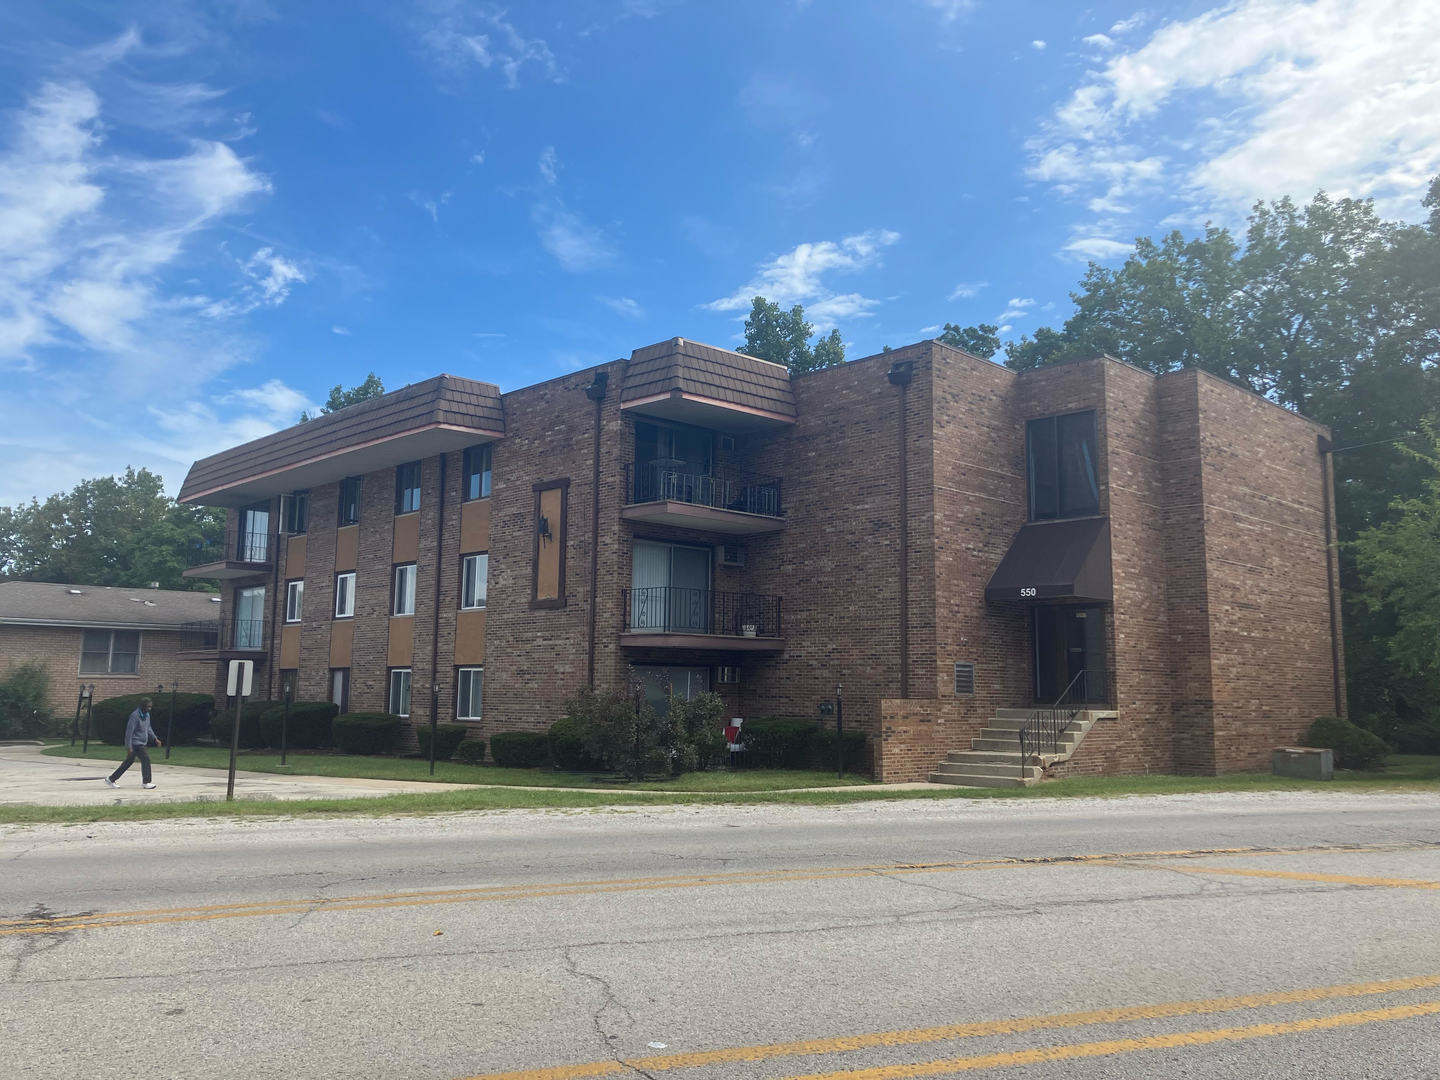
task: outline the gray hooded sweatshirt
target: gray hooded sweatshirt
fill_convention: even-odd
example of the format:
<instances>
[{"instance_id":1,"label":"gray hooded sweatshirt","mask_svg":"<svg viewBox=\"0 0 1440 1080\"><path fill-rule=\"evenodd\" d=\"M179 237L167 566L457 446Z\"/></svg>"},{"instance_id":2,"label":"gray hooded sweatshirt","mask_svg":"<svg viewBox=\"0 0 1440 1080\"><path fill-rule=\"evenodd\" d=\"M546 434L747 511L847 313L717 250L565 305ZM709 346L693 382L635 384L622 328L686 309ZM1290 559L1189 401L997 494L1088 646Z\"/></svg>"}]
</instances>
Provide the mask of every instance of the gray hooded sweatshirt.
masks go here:
<instances>
[{"instance_id":1,"label":"gray hooded sweatshirt","mask_svg":"<svg viewBox=\"0 0 1440 1080\"><path fill-rule=\"evenodd\" d=\"M137 707L128 718L125 737L125 744L127 748L148 746L154 736L150 721L150 714Z\"/></svg>"}]
</instances>

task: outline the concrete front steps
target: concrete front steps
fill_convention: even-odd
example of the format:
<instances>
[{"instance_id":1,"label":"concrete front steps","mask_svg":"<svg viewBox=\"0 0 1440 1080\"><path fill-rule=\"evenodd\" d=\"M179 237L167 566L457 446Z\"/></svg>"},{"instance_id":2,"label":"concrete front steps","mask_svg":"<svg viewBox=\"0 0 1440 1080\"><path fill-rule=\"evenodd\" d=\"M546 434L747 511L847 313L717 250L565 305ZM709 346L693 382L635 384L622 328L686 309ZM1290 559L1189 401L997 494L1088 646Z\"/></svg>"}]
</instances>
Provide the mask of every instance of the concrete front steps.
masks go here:
<instances>
[{"instance_id":1,"label":"concrete front steps","mask_svg":"<svg viewBox=\"0 0 1440 1080\"><path fill-rule=\"evenodd\" d=\"M930 782L977 787L1028 787L1040 782L1047 767L1069 760L1097 719L1115 715L1109 710L1076 710L1074 718L1059 738L1058 753L1030 754L1023 764L1019 739L1020 729L1030 722L1037 709L1027 709L999 709L990 723L972 742L971 750L950 752L929 775Z\"/></svg>"}]
</instances>

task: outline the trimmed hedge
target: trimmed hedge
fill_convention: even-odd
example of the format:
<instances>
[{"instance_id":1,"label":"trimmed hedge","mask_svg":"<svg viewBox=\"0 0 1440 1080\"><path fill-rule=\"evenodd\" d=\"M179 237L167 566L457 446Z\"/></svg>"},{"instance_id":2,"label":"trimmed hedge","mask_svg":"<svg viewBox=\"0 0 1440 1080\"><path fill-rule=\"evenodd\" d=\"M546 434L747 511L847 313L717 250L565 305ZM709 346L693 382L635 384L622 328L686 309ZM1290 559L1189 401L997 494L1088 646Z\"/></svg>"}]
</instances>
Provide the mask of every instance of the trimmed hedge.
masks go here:
<instances>
[{"instance_id":1,"label":"trimmed hedge","mask_svg":"<svg viewBox=\"0 0 1440 1080\"><path fill-rule=\"evenodd\" d=\"M497 766L517 768L533 768L545 764L549 754L547 734L538 732L517 731L497 733L490 738L491 751Z\"/></svg>"},{"instance_id":2,"label":"trimmed hedge","mask_svg":"<svg viewBox=\"0 0 1440 1080\"><path fill-rule=\"evenodd\" d=\"M1334 753L1335 767L1362 770L1377 768L1390 752L1389 746L1376 735L1342 718L1334 716L1322 716L1314 721L1306 736L1308 746L1331 749Z\"/></svg>"},{"instance_id":3,"label":"trimmed hedge","mask_svg":"<svg viewBox=\"0 0 1440 1080\"><path fill-rule=\"evenodd\" d=\"M285 742L287 748L311 749L330 746L332 742L332 723L339 711L338 706L330 702L291 702L287 725L284 703L272 703L260 716L260 728L266 745L277 748L281 745L282 723L286 725Z\"/></svg>"},{"instance_id":4,"label":"trimmed hedge","mask_svg":"<svg viewBox=\"0 0 1440 1080\"><path fill-rule=\"evenodd\" d=\"M803 770L811 767L816 736L819 729L816 723L808 718L786 717L762 717L745 720L742 729L742 741L746 748L747 764L753 767Z\"/></svg>"},{"instance_id":5,"label":"trimmed hedge","mask_svg":"<svg viewBox=\"0 0 1440 1080\"><path fill-rule=\"evenodd\" d=\"M152 699L151 724L161 739L165 738L169 715L171 694L129 694L98 701L92 706L90 737L112 745L122 745L128 718L144 696ZM187 744L208 733L215 704L213 695L200 693L179 693L175 695L175 716L171 738L175 744ZM81 727L83 732L84 718L82 714ZM68 722L73 722L73 711Z\"/></svg>"},{"instance_id":6,"label":"trimmed hedge","mask_svg":"<svg viewBox=\"0 0 1440 1080\"><path fill-rule=\"evenodd\" d=\"M465 736L467 729L465 725L457 723L437 724L436 733L435 760L446 761L451 759ZM430 756L431 728L429 724L419 724L416 729L421 758L428 760Z\"/></svg>"},{"instance_id":7,"label":"trimmed hedge","mask_svg":"<svg viewBox=\"0 0 1440 1080\"><path fill-rule=\"evenodd\" d=\"M848 772L868 772L871 768L867 747L868 739L864 732L846 729L842 737L844 752L844 769ZM817 726L812 745L812 767L818 770L830 770L836 767L836 734L834 726Z\"/></svg>"},{"instance_id":8,"label":"trimmed hedge","mask_svg":"<svg viewBox=\"0 0 1440 1080\"><path fill-rule=\"evenodd\" d=\"M547 735L550 759L558 769L570 771L584 771L598 768L602 765L587 751L585 743L586 725L579 717L564 716L552 725Z\"/></svg>"},{"instance_id":9,"label":"trimmed hedge","mask_svg":"<svg viewBox=\"0 0 1440 1080\"><path fill-rule=\"evenodd\" d=\"M467 764L478 765L484 763L486 743L482 738L464 739L456 748L453 756L454 760Z\"/></svg>"},{"instance_id":10,"label":"trimmed hedge","mask_svg":"<svg viewBox=\"0 0 1440 1080\"><path fill-rule=\"evenodd\" d=\"M335 745L342 753L360 755L378 755L390 752L400 731L401 721L399 717L386 713L347 713L335 717L332 723L332 734Z\"/></svg>"},{"instance_id":11,"label":"trimmed hedge","mask_svg":"<svg viewBox=\"0 0 1440 1080\"><path fill-rule=\"evenodd\" d=\"M250 749L263 747L267 744L261 726L261 717L277 703L267 700L246 700L244 707L240 729L239 747ZM210 719L209 728L211 736L224 747L231 746L234 726L234 704L219 707Z\"/></svg>"}]
</instances>

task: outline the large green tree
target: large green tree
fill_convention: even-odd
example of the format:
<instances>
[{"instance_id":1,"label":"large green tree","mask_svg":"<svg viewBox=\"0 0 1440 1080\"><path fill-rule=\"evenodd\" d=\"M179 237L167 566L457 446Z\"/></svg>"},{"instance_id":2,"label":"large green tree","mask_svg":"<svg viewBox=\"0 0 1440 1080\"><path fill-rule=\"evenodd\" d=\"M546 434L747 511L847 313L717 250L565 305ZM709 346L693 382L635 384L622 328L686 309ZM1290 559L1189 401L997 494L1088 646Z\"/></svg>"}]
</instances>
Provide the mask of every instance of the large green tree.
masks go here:
<instances>
[{"instance_id":1,"label":"large green tree","mask_svg":"<svg viewBox=\"0 0 1440 1080\"><path fill-rule=\"evenodd\" d=\"M787 311L762 296L752 298L752 310L745 323L745 344L737 351L785 365L794 375L844 363L844 345L837 328L811 346L809 341L814 335L814 326L806 320L803 305L796 304Z\"/></svg>"},{"instance_id":2,"label":"large green tree","mask_svg":"<svg viewBox=\"0 0 1440 1080\"><path fill-rule=\"evenodd\" d=\"M989 360L1001 347L998 325L981 323L981 324L962 327L948 322L944 326L942 333L936 340L963 350L975 356Z\"/></svg>"},{"instance_id":3,"label":"large green tree","mask_svg":"<svg viewBox=\"0 0 1440 1080\"><path fill-rule=\"evenodd\" d=\"M1044 327L1005 346L1009 366L1025 369L1106 353L1156 373L1199 366L1331 426L1335 438L1336 510L1341 539L1350 539L1401 514L1398 508L1424 491L1425 468L1402 450L1403 439L1440 406L1436 367L1440 359L1440 181L1438 177L1424 202L1430 213L1425 226L1383 220L1369 200L1333 199L1321 192L1303 207L1288 199L1255 205L1242 239L1214 225L1189 238L1179 232L1137 240L1132 254L1117 268L1091 263L1072 298L1076 310L1060 329ZM1359 603L1364 572L1346 548L1341 561L1352 708L1359 716L1395 705L1389 686L1396 615L1390 606ZM1440 674L1440 655L1431 662Z\"/></svg>"},{"instance_id":4,"label":"large green tree","mask_svg":"<svg viewBox=\"0 0 1440 1080\"><path fill-rule=\"evenodd\" d=\"M347 389L341 384L337 384L331 388L326 403L319 409L319 415L325 415L376 397L382 396L385 392L382 380L372 371L361 383ZM306 422L313 418L306 412L301 412L300 421Z\"/></svg>"},{"instance_id":5,"label":"large green tree","mask_svg":"<svg viewBox=\"0 0 1440 1080\"><path fill-rule=\"evenodd\" d=\"M123 476L83 480L71 490L15 507L0 507L0 577L102 586L145 587L154 581L169 589L205 590L208 584L181 577L197 550L224 537L224 512L180 505L165 495L161 478L148 470L127 468Z\"/></svg>"}]
</instances>

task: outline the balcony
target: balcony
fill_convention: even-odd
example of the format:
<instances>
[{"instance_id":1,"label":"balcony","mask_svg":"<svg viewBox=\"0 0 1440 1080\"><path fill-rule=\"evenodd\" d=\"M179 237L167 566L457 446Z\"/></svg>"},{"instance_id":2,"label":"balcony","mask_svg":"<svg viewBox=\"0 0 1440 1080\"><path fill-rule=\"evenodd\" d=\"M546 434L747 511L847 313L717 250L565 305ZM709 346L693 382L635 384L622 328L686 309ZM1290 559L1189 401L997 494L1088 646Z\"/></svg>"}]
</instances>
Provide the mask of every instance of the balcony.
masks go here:
<instances>
[{"instance_id":1,"label":"balcony","mask_svg":"<svg viewBox=\"0 0 1440 1080\"><path fill-rule=\"evenodd\" d=\"M265 620L234 620L224 623L216 621L190 622L181 624L178 652L180 659L191 660L261 659L265 653L264 636Z\"/></svg>"},{"instance_id":2,"label":"balcony","mask_svg":"<svg viewBox=\"0 0 1440 1080\"><path fill-rule=\"evenodd\" d=\"M678 470L661 463L647 465L629 465L625 467L622 519L718 533L750 535L774 532L784 527L780 479L772 477L747 476L735 473L704 474Z\"/></svg>"},{"instance_id":3,"label":"balcony","mask_svg":"<svg viewBox=\"0 0 1440 1080\"><path fill-rule=\"evenodd\" d=\"M190 566L181 576L222 580L247 577L268 572L272 567L277 539L275 534L267 532L244 532L230 529L223 540L217 540L196 546L191 553Z\"/></svg>"},{"instance_id":4,"label":"balcony","mask_svg":"<svg viewBox=\"0 0 1440 1080\"><path fill-rule=\"evenodd\" d=\"M639 648L682 648L732 651L783 651L784 644L781 635L781 601L780 596L664 586L624 589L624 630L621 636L621 646Z\"/></svg>"}]
</instances>

